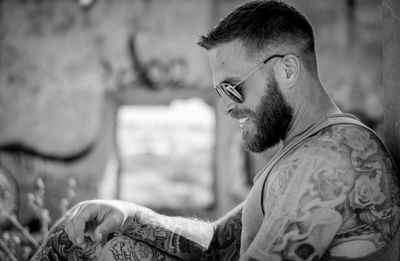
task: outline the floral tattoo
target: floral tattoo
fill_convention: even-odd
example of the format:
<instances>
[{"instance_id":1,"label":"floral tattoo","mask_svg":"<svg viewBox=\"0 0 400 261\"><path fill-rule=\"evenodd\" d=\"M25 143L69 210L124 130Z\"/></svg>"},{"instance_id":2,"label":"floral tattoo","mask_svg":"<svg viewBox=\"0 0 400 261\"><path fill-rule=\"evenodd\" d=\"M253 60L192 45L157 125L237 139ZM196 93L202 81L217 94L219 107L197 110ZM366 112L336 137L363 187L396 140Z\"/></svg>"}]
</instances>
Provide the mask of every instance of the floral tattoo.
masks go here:
<instances>
[{"instance_id":1,"label":"floral tattoo","mask_svg":"<svg viewBox=\"0 0 400 261\"><path fill-rule=\"evenodd\" d=\"M264 187L263 205L265 212L264 221L255 238L244 256L244 260L256 259L277 260L320 260L322 256L354 256L354 244L362 245L359 257L378 251L390 243L398 229L400 220L399 187L396 170L388 153L379 139L367 129L352 125L342 124L329 127L309 138L282 159L272 170Z\"/></svg>"}]
</instances>

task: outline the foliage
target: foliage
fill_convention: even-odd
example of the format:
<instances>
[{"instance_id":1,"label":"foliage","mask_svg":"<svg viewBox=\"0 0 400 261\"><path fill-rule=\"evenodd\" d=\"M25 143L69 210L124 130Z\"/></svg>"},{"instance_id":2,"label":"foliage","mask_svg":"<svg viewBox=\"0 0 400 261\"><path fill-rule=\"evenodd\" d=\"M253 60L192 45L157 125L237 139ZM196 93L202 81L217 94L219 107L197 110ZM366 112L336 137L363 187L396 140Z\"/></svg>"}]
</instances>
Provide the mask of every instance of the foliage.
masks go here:
<instances>
[{"instance_id":1,"label":"foliage","mask_svg":"<svg viewBox=\"0 0 400 261\"><path fill-rule=\"evenodd\" d=\"M42 178L38 178L36 181L35 191L28 194L29 205L34 211L36 217L40 222L41 227L39 231L31 232L18 221L15 212L15 206L10 207L11 197L13 196L7 188L0 185L2 191L0 194L0 260L9 261L14 261L18 260L23 261L28 260L35 253L43 239L47 236L49 225L51 221L49 211L44 207L45 186ZM75 196L75 181L72 177L68 183L68 189L66 197L61 200L60 205L63 215L73 203Z\"/></svg>"}]
</instances>

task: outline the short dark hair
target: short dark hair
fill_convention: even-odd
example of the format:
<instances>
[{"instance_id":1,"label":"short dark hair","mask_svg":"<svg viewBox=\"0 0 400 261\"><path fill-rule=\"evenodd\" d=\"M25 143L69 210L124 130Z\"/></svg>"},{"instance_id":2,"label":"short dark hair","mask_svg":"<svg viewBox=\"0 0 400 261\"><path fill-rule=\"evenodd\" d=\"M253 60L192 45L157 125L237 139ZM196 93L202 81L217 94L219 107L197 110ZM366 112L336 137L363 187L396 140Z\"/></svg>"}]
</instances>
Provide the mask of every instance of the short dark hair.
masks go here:
<instances>
[{"instance_id":1,"label":"short dark hair","mask_svg":"<svg viewBox=\"0 0 400 261\"><path fill-rule=\"evenodd\" d=\"M251 55L263 50L266 46L284 44L295 46L306 56L304 58L307 67L313 63L312 67L316 67L315 56L315 48L314 33L311 25L307 18L299 11L293 7L283 2L275 0L256 0L244 4L240 6L218 23L218 25L214 28L205 36L201 36L198 45L208 50L213 48L220 44L229 42L235 40L241 40Z\"/></svg>"}]
</instances>

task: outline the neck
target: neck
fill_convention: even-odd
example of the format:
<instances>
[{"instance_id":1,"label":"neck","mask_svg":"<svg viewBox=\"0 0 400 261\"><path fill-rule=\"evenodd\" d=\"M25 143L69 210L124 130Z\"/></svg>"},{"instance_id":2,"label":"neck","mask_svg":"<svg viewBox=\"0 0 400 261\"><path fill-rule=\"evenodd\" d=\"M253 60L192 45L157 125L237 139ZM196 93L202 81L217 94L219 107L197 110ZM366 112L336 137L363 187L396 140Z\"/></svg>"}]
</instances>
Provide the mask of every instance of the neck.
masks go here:
<instances>
[{"instance_id":1,"label":"neck","mask_svg":"<svg viewBox=\"0 0 400 261\"><path fill-rule=\"evenodd\" d=\"M294 107L294 115L287 134L285 139L283 140L283 144L286 145L294 139L312 126L316 123L327 117L327 115L334 113L341 113L340 109L338 108L326 93L321 85L316 88L309 88L313 90L319 90L312 93L310 92L305 95L301 95L301 100L297 99L297 102Z\"/></svg>"}]
</instances>

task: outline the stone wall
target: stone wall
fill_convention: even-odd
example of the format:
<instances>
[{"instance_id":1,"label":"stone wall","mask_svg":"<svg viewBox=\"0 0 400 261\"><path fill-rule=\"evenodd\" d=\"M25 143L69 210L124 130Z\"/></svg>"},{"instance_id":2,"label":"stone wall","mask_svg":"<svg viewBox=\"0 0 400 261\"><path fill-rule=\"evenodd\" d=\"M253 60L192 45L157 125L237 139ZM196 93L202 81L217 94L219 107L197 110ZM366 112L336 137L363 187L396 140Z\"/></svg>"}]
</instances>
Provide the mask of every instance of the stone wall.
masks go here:
<instances>
[{"instance_id":1,"label":"stone wall","mask_svg":"<svg viewBox=\"0 0 400 261\"><path fill-rule=\"evenodd\" d=\"M151 77L163 79L163 70L175 60L183 61L184 71L178 72L180 83L188 88L207 88L212 84L206 53L195 45L198 37L209 30L216 22L243 1L155 0L100 0L89 10L80 8L78 1L54 0L2 0L1 4L0 73L0 145L18 144L46 155L63 158L86 152L84 156L74 161L51 160L19 152L4 151L0 153L0 163L14 174L19 185L21 196L19 216L24 223L33 215L27 205L26 194L32 191L36 177L43 177L47 188L46 203L54 219L59 215L59 203L66 193L66 182L71 176L77 179L77 200L115 196L115 182L117 170L115 156L115 113L119 104L112 98L119 88L137 88L141 85L129 49L129 40L134 38L139 58L144 66L149 66L156 61L158 66ZM374 0L355 1L354 26L349 29L348 1L314 0L290 0L291 3L306 13L315 27L321 79L328 90L344 109L368 111L371 117L379 118L382 113L381 90L380 48L381 30L380 3ZM237 128L236 124L220 115L218 119L220 139L216 170L221 190L218 194L220 214L224 212L234 204L226 197L229 193L223 186L229 172L225 156L232 138L236 137ZM266 154L256 155L255 171L265 162Z\"/></svg>"},{"instance_id":2,"label":"stone wall","mask_svg":"<svg viewBox=\"0 0 400 261\"><path fill-rule=\"evenodd\" d=\"M66 196L67 180L72 177L77 180L77 201L98 197L115 197L117 166L107 166L107 162L116 162L114 137L115 129L114 119L118 104L111 95L119 87L136 88L137 76L133 67L128 45L129 38L134 36L139 58L145 66L155 60L166 67L171 60L182 60L187 66L183 81L188 86L203 87L210 83L207 59L196 44L199 33L210 27L210 1L140 1L127 0L111 1L99 1L89 10L81 9L78 2L61 0L23 1L6 0L1 2L2 26L1 30L0 127L0 144L12 148L13 152L3 150L0 155L1 164L13 173L19 186L21 197L18 216L24 223L33 215L27 203L27 193L33 191L36 178L43 177L46 188L46 205L55 219L59 214L60 199ZM86 150L83 157L69 162L62 160ZM39 157L27 152L33 151L49 157ZM112 182L102 185L102 178ZM103 176L107 168L109 173L108 177Z\"/></svg>"}]
</instances>

